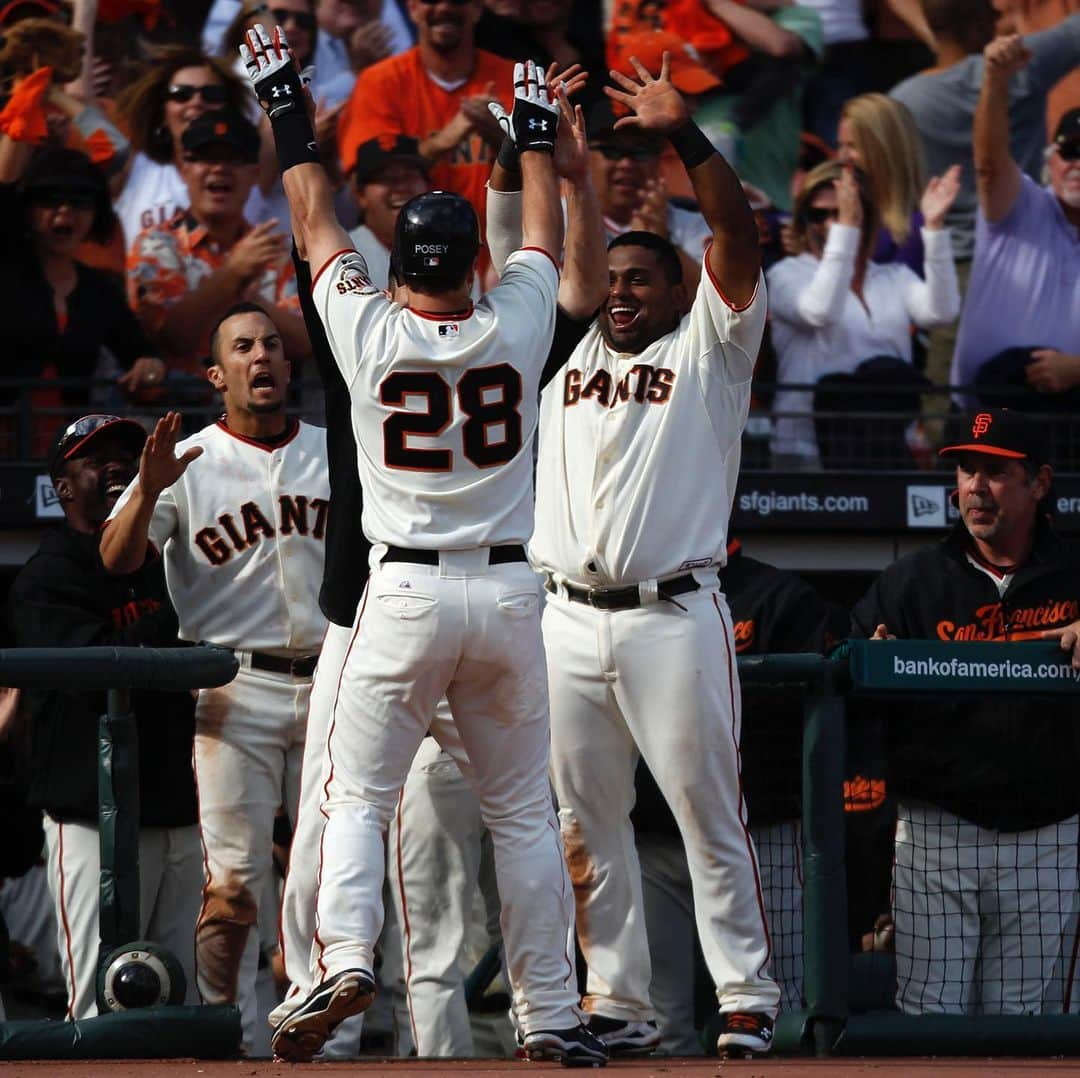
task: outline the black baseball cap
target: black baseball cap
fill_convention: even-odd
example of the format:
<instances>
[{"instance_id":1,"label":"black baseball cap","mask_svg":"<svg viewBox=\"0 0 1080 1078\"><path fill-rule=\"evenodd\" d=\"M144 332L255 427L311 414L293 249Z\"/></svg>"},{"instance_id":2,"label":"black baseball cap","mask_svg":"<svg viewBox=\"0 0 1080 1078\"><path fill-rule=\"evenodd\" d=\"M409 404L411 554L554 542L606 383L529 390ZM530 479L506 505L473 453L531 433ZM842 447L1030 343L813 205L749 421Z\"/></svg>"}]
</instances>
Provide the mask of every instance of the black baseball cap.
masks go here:
<instances>
[{"instance_id":1,"label":"black baseball cap","mask_svg":"<svg viewBox=\"0 0 1080 1078\"><path fill-rule=\"evenodd\" d=\"M1074 140L1080 140L1080 106L1070 110L1063 114L1059 121L1054 135L1053 142L1058 145Z\"/></svg>"},{"instance_id":2,"label":"black baseball cap","mask_svg":"<svg viewBox=\"0 0 1080 1078\"><path fill-rule=\"evenodd\" d=\"M147 439L147 433L140 423L134 420L109 414L93 414L79 418L58 433L49 455L49 476L55 480L62 471L64 463L84 453L92 443L107 432L128 443L137 457L140 453Z\"/></svg>"},{"instance_id":3,"label":"black baseball cap","mask_svg":"<svg viewBox=\"0 0 1080 1078\"><path fill-rule=\"evenodd\" d=\"M1023 414L1006 409L980 409L955 419L950 426L948 442L939 452L940 456L964 452L971 452L1029 461L1036 467L1049 463L1048 446L1040 424Z\"/></svg>"},{"instance_id":4,"label":"black baseball cap","mask_svg":"<svg viewBox=\"0 0 1080 1078\"><path fill-rule=\"evenodd\" d=\"M260 138L257 129L241 111L229 107L204 113L197 118L186 128L181 137L181 143L184 150L194 153L208 145L221 144L231 146L240 152L247 163L256 163L260 148Z\"/></svg>"},{"instance_id":5,"label":"black baseball cap","mask_svg":"<svg viewBox=\"0 0 1080 1078\"><path fill-rule=\"evenodd\" d=\"M391 163L400 162L414 166L427 175L431 164L421 155L418 140L402 134L388 134L369 139L360 145L357 152L354 168L354 179L357 184L365 183L377 174L382 168Z\"/></svg>"},{"instance_id":6,"label":"black baseball cap","mask_svg":"<svg viewBox=\"0 0 1080 1078\"><path fill-rule=\"evenodd\" d=\"M108 199L108 188L105 178L84 152L60 147L47 147L37 152L31 160L19 183L20 190L27 194L43 192L82 193Z\"/></svg>"}]
</instances>

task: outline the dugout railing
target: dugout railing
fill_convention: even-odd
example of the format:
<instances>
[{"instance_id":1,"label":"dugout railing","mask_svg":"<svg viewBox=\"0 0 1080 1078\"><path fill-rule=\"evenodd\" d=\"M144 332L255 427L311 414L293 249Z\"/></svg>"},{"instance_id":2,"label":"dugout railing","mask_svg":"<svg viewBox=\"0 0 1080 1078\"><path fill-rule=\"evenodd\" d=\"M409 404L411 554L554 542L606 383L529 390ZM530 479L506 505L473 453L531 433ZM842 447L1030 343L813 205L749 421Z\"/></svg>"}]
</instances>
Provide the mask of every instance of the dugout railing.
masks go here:
<instances>
[{"instance_id":1,"label":"dugout railing","mask_svg":"<svg viewBox=\"0 0 1080 1078\"><path fill-rule=\"evenodd\" d=\"M47 1059L149 1059L187 1057L214 1059L236 1054L241 1036L239 1010L234 1006L182 1006L183 989L174 990L168 1004L126 1009L109 1000L106 976L111 955L117 964L131 960L131 945L140 943L139 854L139 787L137 725L130 709L132 689L184 692L227 684L235 677L239 664L230 649L200 646L186 648L112 647L0 649L0 685L22 689L66 689L105 692L106 708L98 724L98 791L101 864L99 922L98 1017L71 1022L21 1020L0 1022L0 1061ZM145 961L147 950L175 974L179 970L170 954L152 946L137 946L135 962Z\"/></svg>"},{"instance_id":2,"label":"dugout railing","mask_svg":"<svg viewBox=\"0 0 1080 1078\"><path fill-rule=\"evenodd\" d=\"M1044 699L1060 710L1065 696L1080 697L1080 676L1053 640L1015 643L850 640L827 659L803 655L776 655L739 658L740 677L746 693L781 684L801 685L804 691L802 820L804 969L804 1009L781 1014L776 1025L775 1049L778 1053L851 1056L982 1055L1062 1056L1080 1054L1080 1013L1001 1014L905 1014L886 1006L853 1014L849 980L853 966L847 912L844 811L845 758L848 745L846 715L849 702L908 701L913 710L929 699L999 696Z\"/></svg>"}]
</instances>

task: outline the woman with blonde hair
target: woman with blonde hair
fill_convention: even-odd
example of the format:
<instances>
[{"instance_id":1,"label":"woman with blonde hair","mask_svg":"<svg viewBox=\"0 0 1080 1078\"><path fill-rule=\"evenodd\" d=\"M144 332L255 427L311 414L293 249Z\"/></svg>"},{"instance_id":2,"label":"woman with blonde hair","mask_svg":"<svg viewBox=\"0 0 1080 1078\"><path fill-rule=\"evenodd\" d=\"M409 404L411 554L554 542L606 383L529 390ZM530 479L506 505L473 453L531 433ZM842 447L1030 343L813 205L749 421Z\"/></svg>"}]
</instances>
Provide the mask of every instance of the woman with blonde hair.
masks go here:
<instances>
[{"instance_id":1,"label":"woman with blonde hair","mask_svg":"<svg viewBox=\"0 0 1080 1078\"><path fill-rule=\"evenodd\" d=\"M868 175L835 159L819 165L808 174L794 209L791 240L797 253L774 264L767 273L772 340L777 359L777 381L782 385L815 386L824 376L851 376L891 383L913 381L911 326L927 327L952 321L959 309L959 296L948 231L943 220L959 189L959 166L930 181L921 200L922 240L925 251L925 280L902 262L882 264L871 260L882 217ZM820 462L813 413L813 391L779 388L774 401L775 419L771 446L774 467L817 468Z\"/></svg>"},{"instance_id":2,"label":"woman with blonde hair","mask_svg":"<svg viewBox=\"0 0 1080 1078\"><path fill-rule=\"evenodd\" d=\"M873 199L882 219L871 259L876 262L901 261L921 275L923 267L923 251L920 232L923 220L918 208L926 183L922 144L913 119L905 106L881 93L868 93L850 99L842 110L838 131L838 161L855 166L867 175Z\"/></svg>"}]
</instances>

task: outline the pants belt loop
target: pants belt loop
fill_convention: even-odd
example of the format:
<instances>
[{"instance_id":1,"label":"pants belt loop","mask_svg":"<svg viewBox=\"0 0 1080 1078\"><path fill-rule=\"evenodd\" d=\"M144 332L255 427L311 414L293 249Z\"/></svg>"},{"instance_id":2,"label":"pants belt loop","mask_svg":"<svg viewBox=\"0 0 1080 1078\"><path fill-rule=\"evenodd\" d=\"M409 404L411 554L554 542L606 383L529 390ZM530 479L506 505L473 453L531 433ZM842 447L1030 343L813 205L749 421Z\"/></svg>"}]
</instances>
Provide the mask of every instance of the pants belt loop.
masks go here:
<instances>
[{"instance_id":1,"label":"pants belt loop","mask_svg":"<svg viewBox=\"0 0 1080 1078\"><path fill-rule=\"evenodd\" d=\"M654 578L638 582L638 588L639 598L642 605L646 605L653 604L659 601L659 589L657 580Z\"/></svg>"}]
</instances>

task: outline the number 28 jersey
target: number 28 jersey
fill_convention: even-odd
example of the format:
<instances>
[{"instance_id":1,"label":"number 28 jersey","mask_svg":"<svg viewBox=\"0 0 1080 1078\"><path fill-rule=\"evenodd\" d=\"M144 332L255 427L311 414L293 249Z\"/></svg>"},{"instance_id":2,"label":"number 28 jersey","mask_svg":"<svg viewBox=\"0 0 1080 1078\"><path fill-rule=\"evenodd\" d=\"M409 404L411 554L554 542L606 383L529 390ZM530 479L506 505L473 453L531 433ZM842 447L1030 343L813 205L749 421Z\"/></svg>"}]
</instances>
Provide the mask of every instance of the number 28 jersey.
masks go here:
<instances>
[{"instance_id":1,"label":"number 28 jersey","mask_svg":"<svg viewBox=\"0 0 1080 1078\"><path fill-rule=\"evenodd\" d=\"M527 542L533 528L533 441L538 423L538 386L553 334L559 271L549 254L528 247L509 256L500 283L471 309L455 314L431 314L395 304L370 282L363 258L355 251L341 251L326 264L313 283L313 297L336 361L349 389L360 479L364 490L363 529L370 542L413 548L448 550Z\"/></svg>"}]
</instances>

